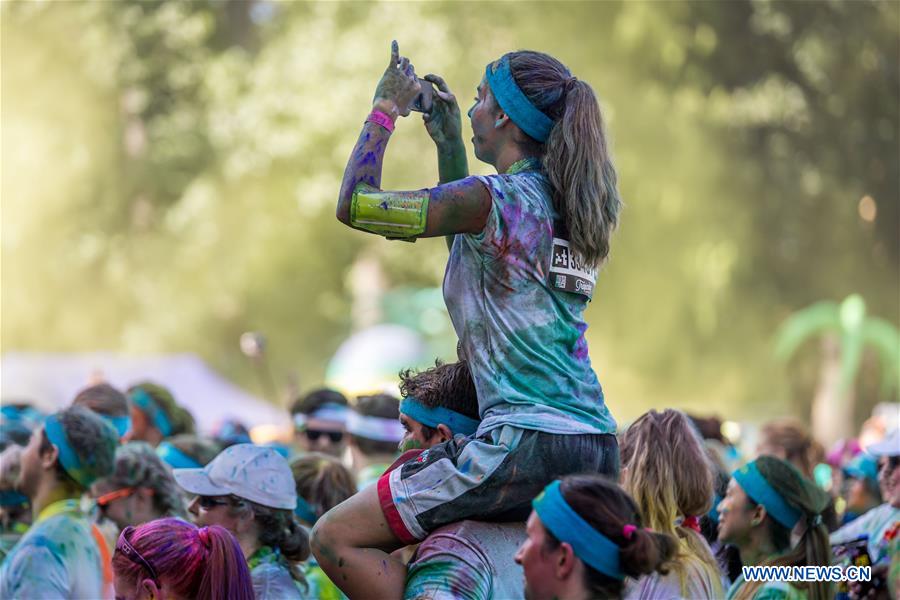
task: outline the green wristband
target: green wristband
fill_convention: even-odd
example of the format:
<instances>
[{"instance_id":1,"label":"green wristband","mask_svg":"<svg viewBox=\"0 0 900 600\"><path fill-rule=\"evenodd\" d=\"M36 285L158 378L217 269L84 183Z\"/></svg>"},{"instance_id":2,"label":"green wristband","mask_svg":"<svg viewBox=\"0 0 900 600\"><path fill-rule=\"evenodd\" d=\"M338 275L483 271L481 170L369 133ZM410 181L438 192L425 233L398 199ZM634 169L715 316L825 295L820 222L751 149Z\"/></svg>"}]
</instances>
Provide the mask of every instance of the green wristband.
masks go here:
<instances>
[{"instance_id":1,"label":"green wristband","mask_svg":"<svg viewBox=\"0 0 900 600\"><path fill-rule=\"evenodd\" d=\"M351 223L354 227L391 238L413 238L424 233L425 229L429 196L428 189L414 192L385 192L365 184L359 184L353 192L350 210Z\"/></svg>"}]
</instances>

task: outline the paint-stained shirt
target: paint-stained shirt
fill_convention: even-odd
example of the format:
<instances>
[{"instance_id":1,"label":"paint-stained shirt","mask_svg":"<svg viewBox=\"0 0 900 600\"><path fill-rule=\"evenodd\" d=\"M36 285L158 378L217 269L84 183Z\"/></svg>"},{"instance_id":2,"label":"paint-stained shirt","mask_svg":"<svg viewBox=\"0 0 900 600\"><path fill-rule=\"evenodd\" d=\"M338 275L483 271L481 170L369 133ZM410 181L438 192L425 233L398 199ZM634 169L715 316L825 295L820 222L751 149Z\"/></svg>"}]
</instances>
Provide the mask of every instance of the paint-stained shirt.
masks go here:
<instances>
[{"instance_id":1,"label":"paint-stained shirt","mask_svg":"<svg viewBox=\"0 0 900 600\"><path fill-rule=\"evenodd\" d=\"M271 548L264 546L257 551L248 561L254 594L256 600L304 600L300 585L292 576L288 566L278 552L273 552Z\"/></svg>"},{"instance_id":2,"label":"paint-stained shirt","mask_svg":"<svg viewBox=\"0 0 900 600\"><path fill-rule=\"evenodd\" d=\"M95 600L102 597L103 580L100 553L91 531L91 524L81 511L78 500L68 499L51 504L42 511L32 526L11 551L0 568L0 597L5 600L20 599L36 600L47 599L57 600L62 598Z\"/></svg>"},{"instance_id":3,"label":"paint-stained shirt","mask_svg":"<svg viewBox=\"0 0 900 600\"><path fill-rule=\"evenodd\" d=\"M673 569L667 574L654 573L635 580L630 578L626 579L623 596L624 600L690 600L717 599L722 597L724 591L718 576L718 571L713 572L706 568L696 559L691 559L684 564L684 579Z\"/></svg>"},{"instance_id":4,"label":"paint-stained shirt","mask_svg":"<svg viewBox=\"0 0 900 600\"><path fill-rule=\"evenodd\" d=\"M558 434L615 433L616 424L605 403L602 388L591 365L585 334L587 327L583 316L588 300L581 294L557 290L550 285L550 269L554 254L554 222L558 217L553 207L548 179L534 160L524 160L514 164L506 174L476 177L489 191L493 202L485 227L480 233L455 235L443 283L444 298L460 343L462 357L467 359L477 391L482 420L478 436L504 424Z\"/></svg>"},{"instance_id":5,"label":"paint-stained shirt","mask_svg":"<svg viewBox=\"0 0 900 600\"><path fill-rule=\"evenodd\" d=\"M891 540L900 524L900 508L893 506L889 503L885 503L868 511L858 518L830 534L830 541L832 545L844 543L857 539L864 535L868 535L868 551L873 564L890 561L888 549Z\"/></svg>"},{"instance_id":6,"label":"paint-stained shirt","mask_svg":"<svg viewBox=\"0 0 900 600\"><path fill-rule=\"evenodd\" d=\"M795 587L786 581L768 581L760 584L753 596L751 600L808 600L808 594L806 590L802 590ZM743 578L742 574L731 586L726 596L726 600L732 600L747 582Z\"/></svg>"},{"instance_id":7,"label":"paint-stained shirt","mask_svg":"<svg viewBox=\"0 0 900 600\"><path fill-rule=\"evenodd\" d=\"M517 549L526 538L524 523L507 523L503 524L471 521L462 521L438 529L432 533L421 543L408 567L404 600L487 600L491 598L509 600L523 599L524 575L522 569L514 560Z\"/></svg>"}]
</instances>

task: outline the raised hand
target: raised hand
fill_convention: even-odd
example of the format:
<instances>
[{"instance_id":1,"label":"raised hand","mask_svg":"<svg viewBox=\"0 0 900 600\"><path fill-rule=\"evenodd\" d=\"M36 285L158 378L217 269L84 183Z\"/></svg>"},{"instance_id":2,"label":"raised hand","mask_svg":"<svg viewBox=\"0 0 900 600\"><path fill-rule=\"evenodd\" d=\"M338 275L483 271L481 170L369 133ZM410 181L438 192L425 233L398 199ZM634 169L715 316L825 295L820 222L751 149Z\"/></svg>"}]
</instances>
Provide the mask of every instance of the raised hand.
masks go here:
<instances>
[{"instance_id":1,"label":"raised hand","mask_svg":"<svg viewBox=\"0 0 900 600\"><path fill-rule=\"evenodd\" d=\"M414 68L407 57L400 56L398 42L392 40L390 62L376 88L373 102L373 106L389 114L394 119L397 115L406 116L410 113L409 105L421 91L421 85L415 75Z\"/></svg>"},{"instance_id":2,"label":"raised hand","mask_svg":"<svg viewBox=\"0 0 900 600\"><path fill-rule=\"evenodd\" d=\"M436 86L433 98L432 112L423 114L423 118L426 129L437 146L443 146L462 143L462 137L461 114L456 97L450 90L443 78L433 74L428 74L423 78Z\"/></svg>"}]
</instances>

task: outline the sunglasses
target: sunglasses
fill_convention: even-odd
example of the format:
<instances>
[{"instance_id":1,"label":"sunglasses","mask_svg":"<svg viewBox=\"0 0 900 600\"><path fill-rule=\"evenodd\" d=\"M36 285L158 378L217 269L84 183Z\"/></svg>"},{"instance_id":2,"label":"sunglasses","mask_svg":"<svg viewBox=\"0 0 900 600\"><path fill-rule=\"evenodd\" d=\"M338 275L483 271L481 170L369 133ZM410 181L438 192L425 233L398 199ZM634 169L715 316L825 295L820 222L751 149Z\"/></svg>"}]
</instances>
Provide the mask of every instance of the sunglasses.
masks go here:
<instances>
[{"instance_id":1,"label":"sunglasses","mask_svg":"<svg viewBox=\"0 0 900 600\"><path fill-rule=\"evenodd\" d=\"M99 508L104 509L111 503L116 500L126 498L134 494L137 488L132 487L127 487L104 494L95 499L95 503Z\"/></svg>"},{"instance_id":2,"label":"sunglasses","mask_svg":"<svg viewBox=\"0 0 900 600\"><path fill-rule=\"evenodd\" d=\"M144 568L154 582L159 586L159 579L156 571L150 563L133 547L128 539L134 530L134 526L127 526L121 533L116 544L115 551L122 554L132 562Z\"/></svg>"},{"instance_id":3,"label":"sunglasses","mask_svg":"<svg viewBox=\"0 0 900 600\"><path fill-rule=\"evenodd\" d=\"M343 439L344 433L340 431L324 431L307 429L304 433L309 441L315 441L326 434L332 443L338 443Z\"/></svg>"},{"instance_id":4,"label":"sunglasses","mask_svg":"<svg viewBox=\"0 0 900 600\"><path fill-rule=\"evenodd\" d=\"M243 503L239 500L235 502L227 499L219 499L215 497L207 496L197 496L199 506L203 509L208 511L220 506L239 506Z\"/></svg>"}]
</instances>

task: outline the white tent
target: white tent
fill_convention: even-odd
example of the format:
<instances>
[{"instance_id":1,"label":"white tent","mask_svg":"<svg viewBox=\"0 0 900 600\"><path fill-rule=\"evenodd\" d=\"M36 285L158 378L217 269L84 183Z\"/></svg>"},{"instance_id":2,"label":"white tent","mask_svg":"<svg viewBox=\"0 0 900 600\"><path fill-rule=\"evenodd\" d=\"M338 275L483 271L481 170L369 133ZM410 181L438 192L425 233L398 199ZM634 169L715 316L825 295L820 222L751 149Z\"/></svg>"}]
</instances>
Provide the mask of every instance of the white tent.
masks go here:
<instances>
[{"instance_id":1,"label":"white tent","mask_svg":"<svg viewBox=\"0 0 900 600\"><path fill-rule=\"evenodd\" d=\"M249 394L214 371L197 356L190 354L156 355L128 355L109 353L89 353L65 354L10 352L0 357L0 398L3 402L28 401L44 412L53 412L69 404L79 390L100 380L106 381L124 391L128 386L141 381L150 381L165 386L173 393L177 402L192 413L201 432L208 432L223 418L236 418L249 427L265 424L290 427L288 412Z\"/></svg>"}]
</instances>

